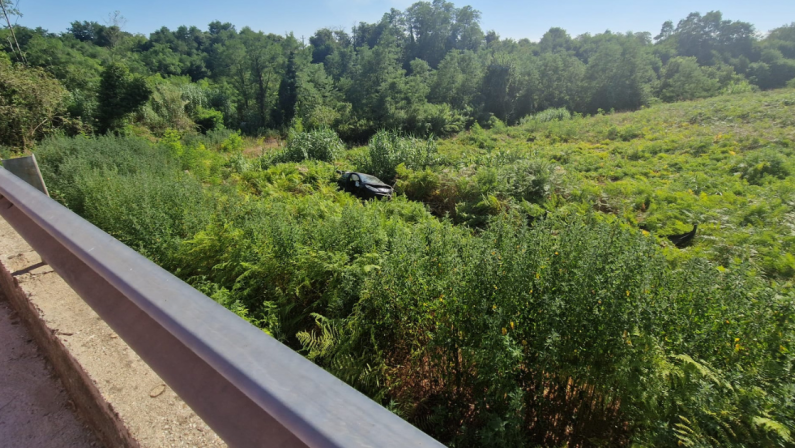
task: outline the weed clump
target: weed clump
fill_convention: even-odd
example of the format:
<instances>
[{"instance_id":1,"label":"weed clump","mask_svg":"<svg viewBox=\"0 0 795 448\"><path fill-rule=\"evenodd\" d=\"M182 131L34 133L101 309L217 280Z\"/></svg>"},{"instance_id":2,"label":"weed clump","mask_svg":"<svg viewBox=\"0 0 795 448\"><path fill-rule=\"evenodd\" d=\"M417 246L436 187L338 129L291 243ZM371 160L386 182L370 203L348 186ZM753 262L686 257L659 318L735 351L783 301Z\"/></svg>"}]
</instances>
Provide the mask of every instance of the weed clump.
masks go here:
<instances>
[{"instance_id":1,"label":"weed clump","mask_svg":"<svg viewBox=\"0 0 795 448\"><path fill-rule=\"evenodd\" d=\"M344 144L333 130L326 128L302 132L298 132L291 129L286 148L277 159L278 162L298 162L309 160L331 162L339 158L345 150Z\"/></svg>"},{"instance_id":2,"label":"weed clump","mask_svg":"<svg viewBox=\"0 0 795 448\"><path fill-rule=\"evenodd\" d=\"M374 175L385 181L390 181L394 179L397 173L398 166L402 164L406 168L420 170L433 165L438 162L437 146L435 141L432 137L426 140L402 136L398 133L389 131L379 131L370 140L367 146L367 153L358 164L358 170Z\"/></svg>"}]
</instances>

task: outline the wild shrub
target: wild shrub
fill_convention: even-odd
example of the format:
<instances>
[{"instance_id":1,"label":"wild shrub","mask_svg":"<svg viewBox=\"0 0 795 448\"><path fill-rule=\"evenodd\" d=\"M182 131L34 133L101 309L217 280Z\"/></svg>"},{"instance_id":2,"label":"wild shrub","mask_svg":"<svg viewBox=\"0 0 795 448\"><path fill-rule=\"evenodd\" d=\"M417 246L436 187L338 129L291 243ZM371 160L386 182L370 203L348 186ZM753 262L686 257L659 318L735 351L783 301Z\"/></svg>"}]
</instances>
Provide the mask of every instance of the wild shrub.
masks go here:
<instances>
[{"instance_id":1,"label":"wild shrub","mask_svg":"<svg viewBox=\"0 0 795 448\"><path fill-rule=\"evenodd\" d=\"M65 100L67 92L60 82L43 70L36 68L28 68L24 65L12 65L9 60L0 58L0 145L10 146L20 149L29 149L34 145L35 141L53 133L59 125L65 121L63 114L66 108Z\"/></svg>"},{"instance_id":2,"label":"wild shrub","mask_svg":"<svg viewBox=\"0 0 795 448\"><path fill-rule=\"evenodd\" d=\"M222 129L217 129L209 130L205 133L186 133L182 138L182 143L186 145L198 145L199 143L203 144L208 148L212 150L223 150L221 146L224 142L229 140L233 134L238 133L229 129L224 128Z\"/></svg>"},{"instance_id":3,"label":"wild shrub","mask_svg":"<svg viewBox=\"0 0 795 448\"><path fill-rule=\"evenodd\" d=\"M523 203L542 204L560 185L560 177L558 167L553 163L534 158L527 159L495 161L491 158L479 163L480 168L473 176L467 169L456 172L445 170L439 173L428 169L417 171L407 169L402 165L398 167L397 193L405 194L409 199L425 202L435 216L452 218L454 222L476 227L484 226L490 217L509 210L525 210Z\"/></svg>"},{"instance_id":4,"label":"wild shrub","mask_svg":"<svg viewBox=\"0 0 795 448\"><path fill-rule=\"evenodd\" d=\"M297 132L291 129L285 150L281 153L278 159L281 162L300 162L306 160L313 160L329 162L333 161L340 157L344 151L345 147L343 143L332 129L325 128L303 132Z\"/></svg>"},{"instance_id":5,"label":"wild shrub","mask_svg":"<svg viewBox=\"0 0 795 448\"><path fill-rule=\"evenodd\" d=\"M223 113L211 108L198 107L192 116L192 118L198 129L201 133L206 133L210 131L224 128L224 117Z\"/></svg>"},{"instance_id":6,"label":"wild shrub","mask_svg":"<svg viewBox=\"0 0 795 448\"><path fill-rule=\"evenodd\" d=\"M166 130L164 137L160 140L159 144L167 148L173 158L179 161L181 169L190 173L202 181L212 183L219 183L221 180L221 170L226 161L219 153L207 149L203 143L195 140L191 142L185 143L179 133L174 130ZM221 148L225 145L242 146L242 142L237 134L230 134L226 141L221 143Z\"/></svg>"},{"instance_id":7,"label":"wild shrub","mask_svg":"<svg viewBox=\"0 0 795 448\"><path fill-rule=\"evenodd\" d=\"M145 172L128 175L120 175L111 169L106 171L93 171L82 174L76 186L85 201L83 215L87 219L114 237L158 263L168 266L182 239L193 235L206 225L207 220L211 215L212 209L199 182L191 176L175 174L164 176Z\"/></svg>"},{"instance_id":8,"label":"wild shrub","mask_svg":"<svg viewBox=\"0 0 795 448\"><path fill-rule=\"evenodd\" d=\"M743 179L747 180L750 184L759 185L764 181L765 177L769 177L782 179L789 175L789 170L786 164L786 159L779 153L773 149L763 149L752 152L746 156L744 160L737 164L734 168L740 175Z\"/></svg>"},{"instance_id":9,"label":"wild shrub","mask_svg":"<svg viewBox=\"0 0 795 448\"><path fill-rule=\"evenodd\" d=\"M531 121L534 121L540 123L546 123L546 122L567 120L572 117L571 112L565 108L552 108L544 110L533 115L526 116L520 120L520 125L524 125Z\"/></svg>"},{"instance_id":10,"label":"wild shrub","mask_svg":"<svg viewBox=\"0 0 795 448\"><path fill-rule=\"evenodd\" d=\"M166 147L155 145L143 138L104 136L93 138L71 138L59 137L45 140L36 151L43 175L53 198L60 201L85 218L126 244L159 263L167 264L182 238L195 234L204 224L213 211L201 184L194 176L182 172L182 164L179 159L175 159Z\"/></svg>"},{"instance_id":11,"label":"wild shrub","mask_svg":"<svg viewBox=\"0 0 795 448\"><path fill-rule=\"evenodd\" d=\"M511 446L522 441L540 444L582 443L593 434L617 444L628 439L651 445L669 445L695 437L710 443L735 444L750 436L771 442L787 440L781 423L793 418L780 408L776 418L769 413L787 398L789 355L782 357L782 335L792 331L792 322L773 319L791 303L737 272L723 275L708 263L694 262L672 272L652 239L610 224L578 219L566 222L550 219L532 227L504 218L474 240L454 229L422 226L413 230L397 227L391 237L402 242L378 257L378 275L366 275L360 301L351 315L340 321L325 321L335 329L334 341L323 340L324 350L314 352L316 361L342 377L355 380L375 375L383 393L409 421L431 422L434 435L457 446ZM756 372L773 368L777 373L762 393L754 392ZM774 329L761 325L754 315L782 323ZM769 430L759 419L773 419ZM574 438L565 435L570 424ZM571 394L582 398L570 402Z\"/></svg>"},{"instance_id":12,"label":"wild shrub","mask_svg":"<svg viewBox=\"0 0 795 448\"><path fill-rule=\"evenodd\" d=\"M243 140L237 131L228 135L226 139L220 143L219 148L222 152L229 153L238 153L242 151L244 145Z\"/></svg>"},{"instance_id":13,"label":"wild shrub","mask_svg":"<svg viewBox=\"0 0 795 448\"><path fill-rule=\"evenodd\" d=\"M397 173L397 167L402 164L407 168L420 170L433 165L438 162L437 145L433 138L423 140L412 137L405 137L397 133L389 131L379 131L370 140L364 160L359 161L357 169L375 176L387 182L393 181Z\"/></svg>"},{"instance_id":14,"label":"wild shrub","mask_svg":"<svg viewBox=\"0 0 795 448\"><path fill-rule=\"evenodd\" d=\"M555 165L549 162L538 159L524 159L501 169L499 190L506 195L519 201L523 200L536 203L543 201L551 194L559 181L555 169Z\"/></svg>"},{"instance_id":15,"label":"wild shrub","mask_svg":"<svg viewBox=\"0 0 795 448\"><path fill-rule=\"evenodd\" d=\"M299 200L285 197L269 204L239 204L214 225L184 247L185 265L194 277L217 282L232 294L226 299L245 306L250 318L268 321L267 330L293 347L303 347L316 362L392 409L441 440L459 446L584 443L596 436L612 444L668 445L698 439L710 444L735 445L750 437L770 443L783 442L788 438L782 422L792 421L791 410L783 406L791 379L788 334L792 334L791 298L778 297L762 283L748 278L742 266L722 271L700 260L672 271L654 239L598 218L546 219L531 226L511 214L497 219L479 237L452 225L428 219L405 220L408 203L400 200L384 204L349 202L321 207L320 196L308 195ZM771 382L757 383L761 371L770 372ZM324 226L313 224L320 212Z\"/></svg>"}]
</instances>

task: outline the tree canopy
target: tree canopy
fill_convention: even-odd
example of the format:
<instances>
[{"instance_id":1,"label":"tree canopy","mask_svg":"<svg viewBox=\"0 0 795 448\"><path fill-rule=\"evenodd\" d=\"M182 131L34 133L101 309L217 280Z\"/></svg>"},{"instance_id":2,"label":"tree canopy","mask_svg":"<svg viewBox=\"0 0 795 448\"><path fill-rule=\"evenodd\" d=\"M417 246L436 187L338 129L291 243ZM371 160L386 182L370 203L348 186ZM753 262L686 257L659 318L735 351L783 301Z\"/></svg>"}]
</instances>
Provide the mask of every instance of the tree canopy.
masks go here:
<instances>
[{"instance_id":1,"label":"tree canopy","mask_svg":"<svg viewBox=\"0 0 795 448\"><path fill-rule=\"evenodd\" d=\"M297 119L310 128L332 127L347 141L363 141L384 127L416 134L456 132L476 122L486 127L496 119L511 125L526 116L554 107L587 114L613 110L633 110L652 103L696 99L736 90L736 85L764 89L781 88L795 77L795 24L783 25L762 38L751 23L725 19L720 11L695 12L676 22L666 20L658 34L639 32L570 35L562 28L550 28L539 41L502 39L496 31L484 31L480 26L481 13L469 6L458 7L446 0L417 1L405 10L390 9L377 23L360 22L349 30L321 28L305 42L288 35L275 35L214 20L204 31L195 26L163 27L146 36L124 32L124 19L116 12L105 24L75 20L66 32L57 35L40 28L15 27L15 36L29 65L46 71L70 92L66 110L99 134L120 127L123 121L157 132L194 126L206 131L206 123L215 123L256 136L272 129L282 133ZM110 79L123 79L122 70L135 80L127 94L110 88ZM0 39L6 41L11 29L0 29ZM11 61L22 61L6 45Z\"/></svg>"}]
</instances>

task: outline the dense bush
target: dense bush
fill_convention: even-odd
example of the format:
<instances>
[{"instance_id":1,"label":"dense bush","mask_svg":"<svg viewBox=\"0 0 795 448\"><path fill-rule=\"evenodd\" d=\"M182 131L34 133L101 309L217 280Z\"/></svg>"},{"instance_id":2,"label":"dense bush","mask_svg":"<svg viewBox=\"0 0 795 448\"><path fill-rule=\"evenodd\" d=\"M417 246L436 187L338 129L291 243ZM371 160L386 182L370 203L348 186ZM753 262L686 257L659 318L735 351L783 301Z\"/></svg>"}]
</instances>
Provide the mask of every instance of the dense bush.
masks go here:
<instances>
[{"instance_id":1,"label":"dense bush","mask_svg":"<svg viewBox=\"0 0 795 448\"><path fill-rule=\"evenodd\" d=\"M166 146L154 145L144 139L118 137L76 138L72 139L60 137L45 141L35 153L52 196L124 243L157 262L167 265L183 238L194 235L206 222L212 213L212 209L202 185L194 176L182 172L182 163L174 159Z\"/></svg>"},{"instance_id":2,"label":"dense bush","mask_svg":"<svg viewBox=\"0 0 795 448\"><path fill-rule=\"evenodd\" d=\"M552 192L557 182L555 169L555 165L549 162L537 159L528 159L519 161L503 168L500 173L501 181L500 190L508 196L520 201L537 202L541 202L547 198Z\"/></svg>"},{"instance_id":3,"label":"dense bush","mask_svg":"<svg viewBox=\"0 0 795 448\"><path fill-rule=\"evenodd\" d=\"M68 94L62 85L43 70L35 68L27 68L22 65L13 65L6 59L0 58L0 144L21 149L30 149L36 141L52 133L60 125L64 124L65 100Z\"/></svg>"},{"instance_id":4,"label":"dense bush","mask_svg":"<svg viewBox=\"0 0 795 448\"><path fill-rule=\"evenodd\" d=\"M199 107L194 114L193 119L198 128L199 131L203 133L214 130L224 128L224 118L223 113L214 109Z\"/></svg>"},{"instance_id":5,"label":"dense bush","mask_svg":"<svg viewBox=\"0 0 795 448\"><path fill-rule=\"evenodd\" d=\"M528 211L533 216L538 215L539 208L560 186L560 177L559 168L553 163L539 159L527 159L515 160L508 156L491 166L482 163L479 169L469 167L456 171L448 169L436 170L411 170L401 166L398 171L397 191L410 199L425 202L436 216L448 216L455 222L477 227L485 225L489 217L511 209Z\"/></svg>"},{"instance_id":6,"label":"dense bush","mask_svg":"<svg viewBox=\"0 0 795 448\"><path fill-rule=\"evenodd\" d=\"M363 160L359 161L357 169L376 176L387 182L393 180L397 173L397 168L401 164L410 169L423 169L436 163L438 159L436 142L432 137L426 140L402 136L398 133L387 131L379 131L370 140L367 147L367 152Z\"/></svg>"},{"instance_id":7,"label":"dense bush","mask_svg":"<svg viewBox=\"0 0 795 448\"><path fill-rule=\"evenodd\" d=\"M296 349L302 347L311 359L446 443L458 446L583 443L595 437L611 444L633 442L666 446L679 441L731 445L750 439L779 444L789 437L783 422L793 421L792 410L787 405L791 363L792 302L748 277L742 264L723 271L708 263L696 260L672 271L653 238L595 218L547 219L531 227L509 215L498 219L480 236L429 218L422 209L404 201L364 204L331 191L298 197L267 194L271 201L230 204L207 229L182 246L181 272L221 301Z\"/></svg>"},{"instance_id":8,"label":"dense bush","mask_svg":"<svg viewBox=\"0 0 795 448\"><path fill-rule=\"evenodd\" d=\"M752 152L742 161L735 168L742 178L746 180L751 184L760 185L767 175L772 178L785 179L789 174L789 170L786 165L786 159L777 151L770 149L765 149Z\"/></svg>"},{"instance_id":9,"label":"dense bush","mask_svg":"<svg viewBox=\"0 0 795 448\"><path fill-rule=\"evenodd\" d=\"M566 120L571 118L571 113L565 108L556 108L554 109L548 109L530 116L524 117L519 123L523 125L530 121L534 121L536 122L543 123L556 120Z\"/></svg>"},{"instance_id":10,"label":"dense bush","mask_svg":"<svg viewBox=\"0 0 795 448\"><path fill-rule=\"evenodd\" d=\"M278 160L285 162L300 162L306 160L313 160L329 162L335 160L341 156L345 148L345 146L334 131L326 128L304 132L299 132L291 130L285 150L280 156Z\"/></svg>"}]
</instances>

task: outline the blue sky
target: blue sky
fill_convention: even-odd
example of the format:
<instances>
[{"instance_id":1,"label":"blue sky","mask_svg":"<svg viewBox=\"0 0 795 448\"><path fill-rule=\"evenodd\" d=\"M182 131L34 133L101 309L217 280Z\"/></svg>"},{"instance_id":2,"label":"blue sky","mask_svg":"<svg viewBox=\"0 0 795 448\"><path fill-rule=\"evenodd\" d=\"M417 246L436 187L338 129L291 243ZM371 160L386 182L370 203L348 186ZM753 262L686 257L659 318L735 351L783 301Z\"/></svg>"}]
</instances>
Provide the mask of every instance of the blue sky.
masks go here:
<instances>
[{"instance_id":1,"label":"blue sky","mask_svg":"<svg viewBox=\"0 0 795 448\"><path fill-rule=\"evenodd\" d=\"M289 0L285 1L217 0L19 0L19 8L24 16L17 21L21 25L46 28L52 32L63 32L73 20L103 22L111 12L118 9L127 20L125 31L147 34L163 26L173 29L180 25L195 25L204 30L212 20L234 23L238 29L245 27L280 34L293 31L298 38L311 36L315 30L324 27L349 28L358 21L375 22L390 8L404 9L414 2L410 0ZM606 2L579 0L535 1L521 0L501 1L471 0L455 2L456 6L470 5L482 12L482 26L484 30L495 29L502 37L538 39L552 26L562 27L574 36L587 32L598 33L608 29L615 32L634 31L648 31L656 35L665 20L677 21L693 11L704 13L719 9L727 19L751 22L760 33L795 21L795 0L669 0L665 1L617 0Z\"/></svg>"}]
</instances>

